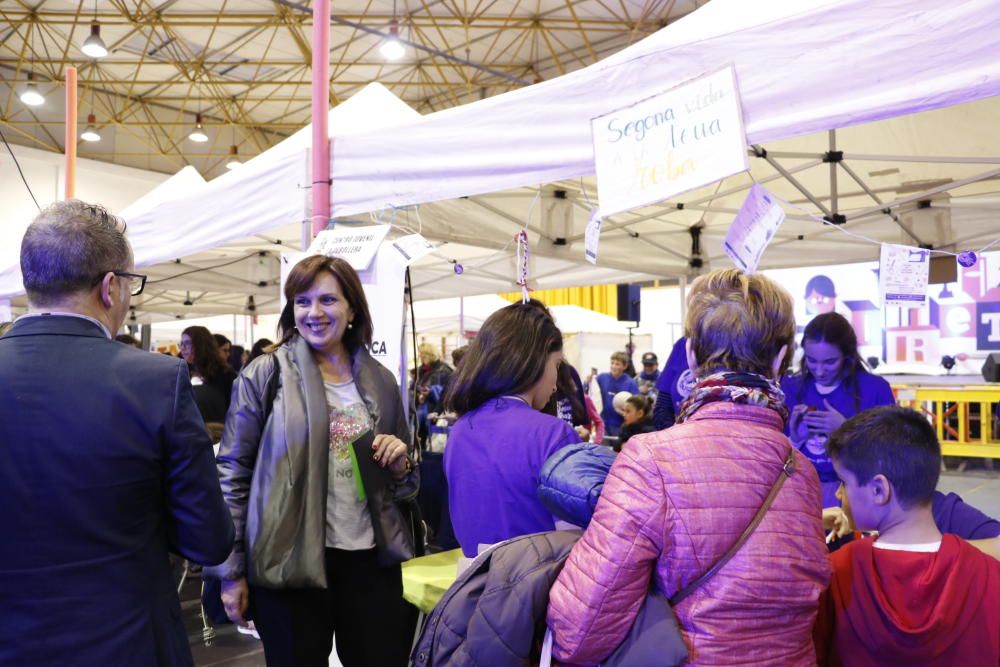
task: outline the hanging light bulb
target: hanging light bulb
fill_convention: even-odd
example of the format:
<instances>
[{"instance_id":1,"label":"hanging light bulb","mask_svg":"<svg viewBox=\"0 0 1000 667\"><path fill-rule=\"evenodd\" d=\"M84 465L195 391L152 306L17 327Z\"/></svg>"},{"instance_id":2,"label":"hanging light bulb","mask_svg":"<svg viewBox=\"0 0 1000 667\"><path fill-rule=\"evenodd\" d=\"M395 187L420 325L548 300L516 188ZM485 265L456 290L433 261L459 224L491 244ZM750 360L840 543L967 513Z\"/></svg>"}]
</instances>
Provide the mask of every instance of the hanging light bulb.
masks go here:
<instances>
[{"instance_id":1,"label":"hanging light bulb","mask_svg":"<svg viewBox=\"0 0 1000 667\"><path fill-rule=\"evenodd\" d=\"M229 151L229 159L225 165L227 169L231 170L236 169L244 165L239 159L238 156L238 149L236 145L231 145Z\"/></svg>"},{"instance_id":2,"label":"hanging light bulb","mask_svg":"<svg viewBox=\"0 0 1000 667\"><path fill-rule=\"evenodd\" d=\"M96 119L95 114L92 113L88 115L87 120L88 124L80 136L81 140L88 142L98 142L102 139L96 127Z\"/></svg>"},{"instance_id":3,"label":"hanging light bulb","mask_svg":"<svg viewBox=\"0 0 1000 667\"><path fill-rule=\"evenodd\" d=\"M399 39L398 21L394 18L390 21L390 34L384 41L380 47L380 53L388 60L397 61L405 55L405 49Z\"/></svg>"},{"instance_id":4,"label":"hanging light bulb","mask_svg":"<svg viewBox=\"0 0 1000 667\"><path fill-rule=\"evenodd\" d=\"M34 82L34 73L28 72L28 83L20 95L20 100L25 104L29 106L39 106L45 103L45 99Z\"/></svg>"},{"instance_id":5,"label":"hanging light bulb","mask_svg":"<svg viewBox=\"0 0 1000 667\"><path fill-rule=\"evenodd\" d=\"M202 116L199 112L196 116L196 125L193 131L188 136L189 139L197 143L203 143L208 141L208 136L204 131L202 125Z\"/></svg>"},{"instance_id":6,"label":"hanging light bulb","mask_svg":"<svg viewBox=\"0 0 1000 667\"><path fill-rule=\"evenodd\" d=\"M81 51L86 55L92 58L97 59L102 58L108 55L108 50L100 34L100 25L96 18L91 24L91 31L81 47Z\"/></svg>"}]
</instances>

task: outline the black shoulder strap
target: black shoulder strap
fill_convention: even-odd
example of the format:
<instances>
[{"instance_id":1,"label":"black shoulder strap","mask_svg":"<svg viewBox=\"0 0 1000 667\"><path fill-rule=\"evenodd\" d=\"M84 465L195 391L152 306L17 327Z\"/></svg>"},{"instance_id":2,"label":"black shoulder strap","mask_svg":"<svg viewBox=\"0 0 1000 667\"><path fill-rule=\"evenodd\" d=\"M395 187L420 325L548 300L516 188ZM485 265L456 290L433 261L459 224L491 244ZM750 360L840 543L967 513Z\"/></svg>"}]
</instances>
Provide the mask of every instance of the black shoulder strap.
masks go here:
<instances>
[{"instance_id":1,"label":"black shoulder strap","mask_svg":"<svg viewBox=\"0 0 1000 667\"><path fill-rule=\"evenodd\" d=\"M794 448L789 448L783 467L765 500L749 524L738 539L730 548L711 568L690 584L669 599L671 606L676 606L695 590L718 572L739 550L752 534L761 521L776 497L786 479L794 473Z\"/></svg>"},{"instance_id":2,"label":"black shoulder strap","mask_svg":"<svg viewBox=\"0 0 1000 667\"><path fill-rule=\"evenodd\" d=\"M266 422L271 412L278 388L278 383L280 376L280 364L277 358L274 358L274 370L268 379L264 394L263 417L263 421Z\"/></svg>"}]
</instances>

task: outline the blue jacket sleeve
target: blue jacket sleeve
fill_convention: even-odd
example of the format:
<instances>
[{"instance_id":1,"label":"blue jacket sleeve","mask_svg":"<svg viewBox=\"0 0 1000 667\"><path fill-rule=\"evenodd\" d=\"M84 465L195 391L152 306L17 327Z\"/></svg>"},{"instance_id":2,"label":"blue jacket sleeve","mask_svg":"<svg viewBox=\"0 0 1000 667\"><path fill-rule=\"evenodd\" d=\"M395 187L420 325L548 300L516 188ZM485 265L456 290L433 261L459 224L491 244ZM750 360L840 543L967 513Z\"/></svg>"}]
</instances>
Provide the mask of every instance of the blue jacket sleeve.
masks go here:
<instances>
[{"instance_id":1,"label":"blue jacket sleeve","mask_svg":"<svg viewBox=\"0 0 1000 667\"><path fill-rule=\"evenodd\" d=\"M557 518L585 529L589 523L615 456L608 448L588 443L578 443L564 446L548 458L542 468L539 477L539 497L544 506Z\"/></svg>"}]
</instances>

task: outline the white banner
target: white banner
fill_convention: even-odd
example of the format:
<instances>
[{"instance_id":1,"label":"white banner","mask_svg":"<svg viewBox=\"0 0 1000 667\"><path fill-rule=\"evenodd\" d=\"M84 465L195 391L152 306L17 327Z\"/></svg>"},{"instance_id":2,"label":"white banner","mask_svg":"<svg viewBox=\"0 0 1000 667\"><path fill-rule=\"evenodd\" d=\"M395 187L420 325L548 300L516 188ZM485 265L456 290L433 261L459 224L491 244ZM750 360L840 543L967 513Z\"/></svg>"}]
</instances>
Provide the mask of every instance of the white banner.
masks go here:
<instances>
[{"instance_id":1,"label":"white banner","mask_svg":"<svg viewBox=\"0 0 1000 667\"><path fill-rule=\"evenodd\" d=\"M600 211L604 217L642 206L652 204L748 169L747 146L734 69L729 66L622 109L591 119Z\"/></svg>"}]
</instances>

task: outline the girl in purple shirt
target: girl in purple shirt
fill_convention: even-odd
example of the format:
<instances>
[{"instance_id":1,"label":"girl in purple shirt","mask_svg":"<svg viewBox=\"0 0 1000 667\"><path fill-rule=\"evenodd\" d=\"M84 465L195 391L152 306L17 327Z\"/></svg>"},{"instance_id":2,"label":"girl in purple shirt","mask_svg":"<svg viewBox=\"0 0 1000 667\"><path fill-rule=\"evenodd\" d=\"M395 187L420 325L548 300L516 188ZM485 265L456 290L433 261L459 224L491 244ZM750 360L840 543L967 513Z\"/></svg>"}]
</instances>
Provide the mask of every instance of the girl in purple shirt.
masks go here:
<instances>
[{"instance_id":1,"label":"girl in purple shirt","mask_svg":"<svg viewBox=\"0 0 1000 667\"><path fill-rule=\"evenodd\" d=\"M547 458L564 445L579 442L579 437L568 422L541 412L556 389L557 371L562 359L562 335L544 309L528 303L517 303L497 311L486 320L451 381L445 400L446 408L460 415L450 432L443 461L449 490L449 507L455 535L466 557L475 557L479 544L490 544L521 535L554 529L554 520L537 496L539 471Z\"/></svg>"},{"instance_id":2,"label":"girl in purple shirt","mask_svg":"<svg viewBox=\"0 0 1000 667\"><path fill-rule=\"evenodd\" d=\"M839 481L825 450L825 444L829 435L848 418L872 407L895 404L895 399L888 381L869 372L858 351L857 337L850 323L840 314L832 312L816 316L806 327L802 344L804 355L799 373L785 378L781 383L789 410L788 433L791 440L812 462L818 471L823 493L823 507L838 507L840 503L835 496Z\"/></svg>"}]
</instances>

